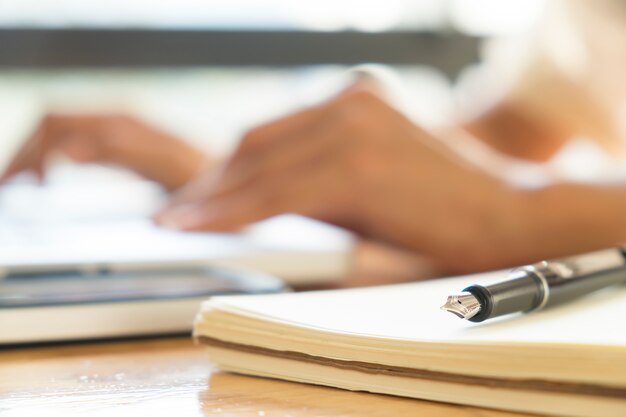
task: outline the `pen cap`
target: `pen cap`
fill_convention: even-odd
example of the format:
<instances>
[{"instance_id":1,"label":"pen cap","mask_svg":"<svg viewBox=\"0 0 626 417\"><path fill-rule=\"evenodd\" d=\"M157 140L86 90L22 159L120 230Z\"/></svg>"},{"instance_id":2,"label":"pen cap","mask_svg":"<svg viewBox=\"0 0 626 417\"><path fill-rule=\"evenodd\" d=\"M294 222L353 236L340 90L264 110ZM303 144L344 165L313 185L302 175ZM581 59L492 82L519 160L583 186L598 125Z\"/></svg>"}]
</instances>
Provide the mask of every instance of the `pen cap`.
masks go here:
<instances>
[{"instance_id":1,"label":"pen cap","mask_svg":"<svg viewBox=\"0 0 626 417\"><path fill-rule=\"evenodd\" d=\"M486 287L479 285L473 285L463 290L469 292L477 298L481 305L481 311L469 320L475 322L480 322L489 318L495 317L512 313L532 310L540 304L544 296L544 291L540 280L527 272L522 270L512 272L517 276L509 280Z\"/></svg>"}]
</instances>

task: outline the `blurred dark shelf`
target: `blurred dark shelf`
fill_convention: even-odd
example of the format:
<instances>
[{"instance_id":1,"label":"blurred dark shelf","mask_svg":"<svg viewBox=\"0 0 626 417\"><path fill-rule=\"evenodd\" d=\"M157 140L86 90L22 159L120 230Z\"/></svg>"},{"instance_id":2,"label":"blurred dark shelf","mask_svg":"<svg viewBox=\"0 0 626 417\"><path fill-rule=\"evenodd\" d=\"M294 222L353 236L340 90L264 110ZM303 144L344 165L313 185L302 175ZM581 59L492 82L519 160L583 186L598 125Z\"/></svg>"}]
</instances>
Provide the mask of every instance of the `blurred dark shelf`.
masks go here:
<instances>
[{"instance_id":1,"label":"blurred dark shelf","mask_svg":"<svg viewBox=\"0 0 626 417\"><path fill-rule=\"evenodd\" d=\"M338 32L242 30L238 31L202 30L86 29L8 29L0 29L0 68L55 68L82 67L86 68L119 67L240 66L293 66L319 64L337 64L382 63L402 65L424 64L435 67L452 76L469 63L477 61L479 40L456 33L416 32L399 31L393 32L371 33L347 31Z\"/></svg>"}]
</instances>

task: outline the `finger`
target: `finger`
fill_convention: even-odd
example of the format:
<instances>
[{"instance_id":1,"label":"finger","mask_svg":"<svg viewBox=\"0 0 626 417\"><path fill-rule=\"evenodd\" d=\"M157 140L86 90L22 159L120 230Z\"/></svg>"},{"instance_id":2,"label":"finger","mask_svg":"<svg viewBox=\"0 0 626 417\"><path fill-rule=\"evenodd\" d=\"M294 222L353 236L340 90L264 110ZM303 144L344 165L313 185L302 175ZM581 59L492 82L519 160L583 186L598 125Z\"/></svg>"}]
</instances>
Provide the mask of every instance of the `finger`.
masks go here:
<instances>
[{"instance_id":1,"label":"finger","mask_svg":"<svg viewBox=\"0 0 626 417\"><path fill-rule=\"evenodd\" d=\"M72 161L82 163L92 163L101 161L106 159L101 151L99 147L93 146L89 143L85 143L84 135L74 134L67 137L59 143L58 150L68 156Z\"/></svg>"},{"instance_id":2,"label":"finger","mask_svg":"<svg viewBox=\"0 0 626 417\"><path fill-rule=\"evenodd\" d=\"M339 97L343 98L344 92L339 95L337 100L333 100L323 105L305 110L251 131L235 154L227 163L213 173L179 191L161 211L154 216L158 222L165 213L180 205L187 205L253 184L260 178L286 172L293 166L304 165L332 152L334 144L341 140L341 126L336 127L335 122L346 104L343 100L339 101ZM365 88L361 83L353 85L350 95Z\"/></svg>"},{"instance_id":3,"label":"finger","mask_svg":"<svg viewBox=\"0 0 626 417\"><path fill-rule=\"evenodd\" d=\"M166 211L178 205L184 205L199 198L217 185L222 177L227 165L231 167L238 164L239 160L246 159L249 153L256 153L266 145L277 139L281 138L290 131L297 130L302 126L308 124L310 120L314 119L318 111L314 109L307 109L256 128L247 133L242 140L234 155L225 163L212 168L212 173L207 173L191 183L183 187L174 194L160 212ZM160 217L160 213L156 213L155 218Z\"/></svg>"},{"instance_id":4,"label":"finger","mask_svg":"<svg viewBox=\"0 0 626 417\"><path fill-rule=\"evenodd\" d=\"M299 126L293 126L293 130L287 132L281 137L275 138L271 146L259 147L255 153L242 156L238 154L207 179L206 176L201 184L196 183L186 188L167 205L165 211L178 205L192 203L211 198L262 182L264 177L270 177L278 175L287 175L290 170L299 166L314 166L314 162L329 158L338 149L346 146L346 140L360 134L357 129L353 129L355 116L344 117L354 102L340 104L332 102L317 109L314 116ZM360 118L357 123L361 123Z\"/></svg>"},{"instance_id":5,"label":"finger","mask_svg":"<svg viewBox=\"0 0 626 417\"><path fill-rule=\"evenodd\" d=\"M94 140L87 144L85 143L85 137L93 133L107 116L83 116L55 115L51 114L43 118L31 136L12 159L0 178L0 182L5 182L14 175L26 171L33 171L40 181L44 176L45 161L50 153L56 150L64 151L77 161L82 161L98 159L96 144Z\"/></svg>"},{"instance_id":6,"label":"finger","mask_svg":"<svg viewBox=\"0 0 626 417\"><path fill-rule=\"evenodd\" d=\"M43 132L43 141L46 145L45 152L59 151L64 153L71 158L79 162L91 162L111 159L111 146L109 142L113 142L120 137L128 139L118 132L125 133L133 119L123 115L109 114L88 115L84 114L51 114L46 117ZM134 141L125 141L132 145Z\"/></svg>"},{"instance_id":7,"label":"finger","mask_svg":"<svg viewBox=\"0 0 626 417\"><path fill-rule=\"evenodd\" d=\"M188 205L203 199L208 192L208 190L212 190L218 182L220 173L223 167L221 165L211 168L203 174L173 193L164 206L159 209L153 216L153 220L159 223L162 221L162 217L168 212L176 207Z\"/></svg>"},{"instance_id":8,"label":"finger","mask_svg":"<svg viewBox=\"0 0 626 417\"><path fill-rule=\"evenodd\" d=\"M225 192L240 183L245 183L245 179L253 175L254 170L246 165L260 165L265 154L283 154L280 150L280 146L271 146L273 142L284 142L293 136L299 137L298 132L305 132L317 125L316 121L322 109L312 108L294 114L283 119L268 124L255 129L248 134L233 156L226 162L213 168L210 173L206 173L198 179L180 189L175 193L161 210L155 214L154 219L158 222L164 213L177 206L189 204L220 192ZM249 174L238 174L239 169ZM234 179L243 177L240 182Z\"/></svg>"},{"instance_id":9,"label":"finger","mask_svg":"<svg viewBox=\"0 0 626 417\"><path fill-rule=\"evenodd\" d=\"M228 163L219 174L213 188L208 196L216 196L243 187L256 181L262 180L265 176L284 175L299 166L312 166L311 161L318 161L331 154L341 139L341 127L334 122L335 118L331 115L323 115L297 130L276 140L275 146L261 150L256 154L240 158L238 163Z\"/></svg>"},{"instance_id":10,"label":"finger","mask_svg":"<svg viewBox=\"0 0 626 417\"><path fill-rule=\"evenodd\" d=\"M92 162L106 160L109 156L107 142L111 141L115 135L110 130L123 120L123 116L111 115L49 115L46 134L51 150L58 150L78 162Z\"/></svg>"},{"instance_id":11,"label":"finger","mask_svg":"<svg viewBox=\"0 0 626 417\"><path fill-rule=\"evenodd\" d=\"M41 180L43 176L44 150L47 125L45 119L36 129L32 135L26 141L9 163L7 167L0 177L0 183L4 183L13 176L26 171L33 171L37 177Z\"/></svg>"},{"instance_id":12,"label":"finger","mask_svg":"<svg viewBox=\"0 0 626 417\"><path fill-rule=\"evenodd\" d=\"M333 124L316 123L293 137L283 138L284 144L275 150L271 150L249 160L247 164L236 166L228 165L209 177L205 177L201 184L195 184L185 189L183 199L177 196L175 201L169 203L155 218L158 222L162 216L177 206L195 204L205 201L214 200L225 194L234 193L241 189L250 188L266 189L265 183L273 183L277 179L283 178L288 179L302 171L313 173L324 169L326 161L330 161L338 148L343 147L343 141L339 140L343 133L341 129L335 128Z\"/></svg>"},{"instance_id":13,"label":"finger","mask_svg":"<svg viewBox=\"0 0 626 417\"><path fill-rule=\"evenodd\" d=\"M166 218L165 225L169 225L183 231L197 231L201 230L219 232L237 230L246 225L283 213L295 213L324 220L329 216L319 210L318 198L314 200L306 197L316 193L311 189L321 187L305 185L301 182L297 185L275 184L270 186L266 185L263 189L257 188L250 188L240 192L231 194L227 197L214 200L208 200L196 205L181 206L171 213L173 217ZM318 192L319 198L323 198Z\"/></svg>"},{"instance_id":14,"label":"finger","mask_svg":"<svg viewBox=\"0 0 626 417\"><path fill-rule=\"evenodd\" d=\"M193 204L178 207L164 214L162 224L182 230L208 230L217 231L234 230L249 223L261 220L281 213L296 213L326 221L334 221L338 218L338 211L343 205L341 197L345 193L337 191L337 175L335 168L335 160L327 158L317 164L318 169L310 169L310 167L299 167L286 175L278 175L265 178L235 191L213 198L198 201Z\"/></svg>"}]
</instances>

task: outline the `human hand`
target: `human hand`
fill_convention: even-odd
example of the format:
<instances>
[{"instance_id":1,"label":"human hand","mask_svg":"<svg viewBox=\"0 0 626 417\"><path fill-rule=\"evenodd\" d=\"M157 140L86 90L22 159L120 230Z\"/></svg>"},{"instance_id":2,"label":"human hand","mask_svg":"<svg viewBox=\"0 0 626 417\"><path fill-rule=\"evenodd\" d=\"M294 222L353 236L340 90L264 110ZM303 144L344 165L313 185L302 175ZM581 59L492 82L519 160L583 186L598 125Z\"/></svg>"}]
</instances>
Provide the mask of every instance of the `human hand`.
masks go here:
<instances>
[{"instance_id":1,"label":"human hand","mask_svg":"<svg viewBox=\"0 0 626 417\"><path fill-rule=\"evenodd\" d=\"M507 240L516 224L505 216L515 216L515 192L502 182L470 164L409 120L371 92L354 89L325 104L310 108L249 131L232 157L221 170L209 172L183 188L155 219L159 223L185 230L228 231L280 213L296 213L348 228L362 235L430 256L450 270L481 270L507 263Z\"/></svg>"},{"instance_id":2,"label":"human hand","mask_svg":"<svg viewBox=\"0 0 626 417\"><path fill-rule=\"evenodd\" d=\"M12 159L8 167L0 177L0 184L16 174L25 171L33 171L39 179L43 179L46 159L53 153L60 152L77 162L86 163L109 163L129 169L147 178L158 182L168 189L172 190L178 188L196 176L207 163L207 156L187 143L164 132L150 126L132 117L124 115L71 115L51 114L44 117L34 132Z\"/></svg>"}]
</instances>

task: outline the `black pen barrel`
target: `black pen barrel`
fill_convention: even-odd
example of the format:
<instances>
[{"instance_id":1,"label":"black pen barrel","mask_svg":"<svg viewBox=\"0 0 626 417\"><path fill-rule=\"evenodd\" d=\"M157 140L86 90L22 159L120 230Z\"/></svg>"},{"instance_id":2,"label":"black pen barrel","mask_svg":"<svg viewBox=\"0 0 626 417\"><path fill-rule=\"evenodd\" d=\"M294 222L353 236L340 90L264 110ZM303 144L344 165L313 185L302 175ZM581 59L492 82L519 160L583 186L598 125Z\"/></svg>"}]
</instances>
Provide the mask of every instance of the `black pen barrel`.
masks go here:
<instances>
[{"instance_id":1,"label":"black pen barrel","mask_svg":"<svg viewBox=\"0 0 626 417\"><path fill-rule=\"evenodd\" d=\"M468 320L478 322L488 319L517 312L526 312L565 303L607 287L626 282L626 265L605 269L590 268L582 274L562 273L567 269L558 267L556 261L551 263L547 262L528 268L517 269L512 272L512 279L502 282L487 286L473 285L464 290L475 296L478 300L481 306L480 312Z\"/></svg>"},{"instance_id":2,"label":"black pen barrel","mask_svg":"<svg viewBox=\"0 0 626 417\"><path fill-rule=\"evenodd\" d=\"M519 271L519 277L499 283L487 286L473 285L464 289L476 297L481 305L481 309L479 313L468 320L475 322L480 322L487 319L517 312L529 311L535 309L541 302L544 296L544 288L539 279L535 276Z\"/></svg>"},{"instance_id":3,"label":"black pen barrel","mask_svg":"<svg viewBox=\"0 0 626 417\"><path fill-rule=\"evenodd\" d=\"M549 296L545 305L546 307L561 304L583 296L604 288L626 282L626 268L623 267L574 277L575 278L564 278L555 275L546 277L549 287Z\"/></svg>"},{"instance_id":4,"label":"black pen barrel","mask_svg":"<svg viewBox=\"0 0 626 417\"><path fill-rule=\"evenodd\" d=\"M626 245L615 248L611 248L549 261L545 261L515 269L511 272L509 280L487 286L473 285L464 289L465 294L458 296L450 296L447 303L442 308L470 321L479 322L495 317L518 312L527 312L567 302L604 288L626 282Z\"/></svg>"}]
</instances>

